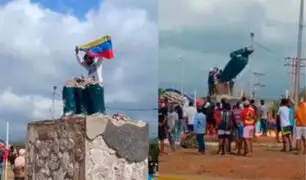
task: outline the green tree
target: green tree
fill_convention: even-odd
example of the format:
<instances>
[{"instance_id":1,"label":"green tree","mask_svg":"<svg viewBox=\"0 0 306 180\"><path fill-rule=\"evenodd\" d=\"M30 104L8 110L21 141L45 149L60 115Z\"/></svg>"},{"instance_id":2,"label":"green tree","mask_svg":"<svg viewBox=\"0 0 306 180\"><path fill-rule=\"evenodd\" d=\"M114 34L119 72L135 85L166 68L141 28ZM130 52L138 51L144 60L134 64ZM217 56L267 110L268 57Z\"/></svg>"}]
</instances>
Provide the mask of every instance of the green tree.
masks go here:
<instances>
[{"instance_id":1,"label":"green tree","mask_svg":"<svg viewBox=\"0 0 306 180\"><path fill-rule=\"evenodd\" d=\"M150 154L152 157L152 159L154 162L158 162L158 150L159 152L158 146L158 142L157 138L152 140L151 141L149 147Z\"/></svg>"},{"instance_id":2,"label":"green tree","mask_svg":"<svg viewBox=\"0 0 306 180\"><path fill-rule=\"evenodd\" d=\"M158 96L160 97L165 91L163 88L158 88Z\"/></svg>"}]
</instances>

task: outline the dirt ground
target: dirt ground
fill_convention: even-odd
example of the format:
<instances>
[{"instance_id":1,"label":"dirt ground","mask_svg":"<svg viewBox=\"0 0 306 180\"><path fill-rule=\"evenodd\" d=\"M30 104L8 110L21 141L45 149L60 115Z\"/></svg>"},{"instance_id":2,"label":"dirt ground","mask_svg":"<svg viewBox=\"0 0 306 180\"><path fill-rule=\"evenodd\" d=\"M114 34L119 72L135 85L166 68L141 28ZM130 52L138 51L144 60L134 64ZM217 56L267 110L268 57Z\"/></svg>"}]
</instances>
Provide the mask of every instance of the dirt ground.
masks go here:
<instances>
[{"instance_id":1,"label":"dirt ground","mask_svg":"<svg viewBox=\"0 0 306 180\"><path fill-rule=\"evenodd\" d=\"M173 177L200 180L240 180L245 179L268 180L306 180L305 167L306 156L300 155L296 155L293 153L283 153L278 150L280 150L279 146L273 146L276 144L274 139L268 138L259 138L254 148L253 157L245 157L232 155L222 156L216 154L216 148L218 147L209 146L205 155L200 155L196 153L196 149L179 149L175 152L168 152L171 151L167 148L168 155L159 156L159 177Z\"/></svg>"},{"instance_id":2,"label":"dirt ground","mask_svg":"<svg viewBox=\"0 0 306 180\"><path fill-rule=\"evenodd\" d=\"M8 171L8 180L14 180L13 173L9 168ZM5 180L5 176L3 171L2 178L2 180Z\"/></svg>"}]
</instances>

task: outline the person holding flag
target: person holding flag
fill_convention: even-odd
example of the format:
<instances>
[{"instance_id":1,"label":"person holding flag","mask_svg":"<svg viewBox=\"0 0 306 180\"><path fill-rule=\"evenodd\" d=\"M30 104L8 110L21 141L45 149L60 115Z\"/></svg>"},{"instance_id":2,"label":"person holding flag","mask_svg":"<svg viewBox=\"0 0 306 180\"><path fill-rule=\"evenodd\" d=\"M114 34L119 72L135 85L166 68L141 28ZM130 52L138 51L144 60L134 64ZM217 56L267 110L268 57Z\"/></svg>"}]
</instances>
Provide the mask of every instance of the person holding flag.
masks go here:
<instances>
[{"instance_id":1,"label":"person holding flag","mask_svg":"<svg viewBox=\"0 0 306 180\"><path fill-rule=\"evenodd\" d=\"M80 46L77 46L75 49L76 58L79 64L83 67L88 71L88 77L92 78L99 81L101 85L103 85L102 68L102 63L104 59L110 59L114 58L112 47L111 37L109 36L105 36L96 40ZM84 50L85 54L82 62L79 52Z\"/></svg>"},{"instance_id":2,"label":"person holding flag","mask_svg":"<svg viewBox=\"0 0 306 180\"><path fill-rule=\"evenodd\" d=\"M102 71L102 66L103 58L98 58L96 62L95 63L95 58L91 56L87 53L84 55L83 60L82 62L81 57L79 53L80 50L77 46L75 49L76 58L79 64L83 67L88 71L88 77L93 79L99 81L102 86L103 82Z\"/></svg>"},{"instance_id":3,"label":"person holding flag","mask_svg":"<svg viewBox=\"0 0 306 180\"><path fill-rule=\"evenodd\" d=\"M106 114L105 104L104 97L104 84L102 74L102 64L105 59L113 59L114 57L112 49L111 36L105 36L96 40L80 46L75 47L75 53L77 61L81 66L87 70L88 74L88 78L92 79L91 83L86 87L88 90L87 97L91 103L87 108L89 113L95 113L99 112L105 114ZM82 59L80 52L81 51L86 52ZM80 81L83 81L81 77Z\"/></svg>"}]
</instances>

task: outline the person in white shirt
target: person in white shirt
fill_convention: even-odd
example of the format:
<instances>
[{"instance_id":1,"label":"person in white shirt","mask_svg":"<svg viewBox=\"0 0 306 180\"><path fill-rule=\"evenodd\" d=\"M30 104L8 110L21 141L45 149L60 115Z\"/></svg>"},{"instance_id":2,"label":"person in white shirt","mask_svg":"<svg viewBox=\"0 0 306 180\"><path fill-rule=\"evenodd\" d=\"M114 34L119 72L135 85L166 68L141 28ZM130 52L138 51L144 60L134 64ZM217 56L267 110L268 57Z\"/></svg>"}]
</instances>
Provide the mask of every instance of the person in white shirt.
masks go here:
<instances>
[{"instance_id":1,"label":"person in white shirt","mask_svg":"<svg viewBox=\"0 0 306 180\"><path fill-rule=\"evenodd\" d=\"M288 99L282 99L281 102L280 106L277 113L278 117L280 121L281 132L282 134L283 147L281 151L284 152L288 151L287 150L287 143L289 147L289 151L292 151L291 131L290 115L290 111L289 106L288 108L289 103Z\"/></svg>"},{"instance_id":2,"label":"person in white shirt","mask_svg":"<svg viewBox=\"0 0 306 180\"><path fill-rule=\"evenodd\" d=\"M187 120L188 124L187 125L188 131L189 133L193 133L194 129L194 118L197 113L197 109L195 108L193 103L191 102L190 101L189 106L186 110Z\"/></svg>"},{"instance_id":3,"label":"person in white shirt","mask_svg":"<svg viewBox=\"0 0 306 180\"><path fill-rule=\"evenodd\" d=\"M102 87L103 83L102 70L102 66L103 58L98 58L95 62L95 58L92 57L87 54L84 55L83 60L82 62L81 58L82 59L79 53L79 48L77 47L75 48L75 52L76 58L78 63L88 71L88 77L91 78L95 79L95 80L99 81L99 82Z\"/></svg>"},{"instance_id":4,"label":"person in white shirt","mask_svg":"<svg viewBox=\"0 0 306 180\"><path fill-rule=\"evenodd\" d=\"M183 118L185 121L185 125L184 134L181 138L180 143L182 147L187 147L185 143L186 138L192 134L194 130L194 120L195 116L197 113L197 109L192 105L195 105L191 102L189 102L189 106L187 107L186 108L186 103L183 109Z\"/></svg>"}]
</instances>

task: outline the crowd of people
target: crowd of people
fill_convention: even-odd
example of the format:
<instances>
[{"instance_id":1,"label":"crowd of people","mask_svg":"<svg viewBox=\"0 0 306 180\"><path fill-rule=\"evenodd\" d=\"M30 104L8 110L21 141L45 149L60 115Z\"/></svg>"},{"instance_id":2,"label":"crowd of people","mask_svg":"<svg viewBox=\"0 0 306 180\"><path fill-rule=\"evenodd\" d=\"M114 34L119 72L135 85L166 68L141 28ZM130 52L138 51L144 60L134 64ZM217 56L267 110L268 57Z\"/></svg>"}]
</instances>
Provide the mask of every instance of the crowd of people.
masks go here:
<instances>
[{"instance_id":1,"label":"crowd of people","mask_svg":"<svg viewBox=\"0 0 306 180\"><path fill-rule=\"evenodd\" d=\"M218 141L218 154L222 155L229 154L236 154L251 157L253 152L253 142L256 137L256 125L259 120L261 125L260 131L262 136L268 136L273 130L277 141L283 144L281 151L284 152L296 150L298 154L301 153L306 154L306 145L305 141L306 135L306 103L302 99L295 109L291 100L285 98L281 99L278 110L270 111L266 105L264 100L260 100L260 104L257 108L253 99L248 99L244 97L236 103L232 104L224 98L219 102L213 103L209 97L204 100L204 103L200 104L190 102L189 104L182 105L174 103L169 103L167 99L163 100L159 107L159 118L158 122L159 126L158 132L158 136L160 144L159 149L159 154L162 155L168 154L165 151L165 143L167 139L173 152L178 148L184 147L184 143L187 138L194 137L197 143L199 153L204 155L206 150L205 141L205 136L214 136ZM297 139L296 148L293 148L292 138L293 134ZM232 142L236 145L234 152L231 147Z\"/></svg>"},{"instance_id":2,"label":"crowd of people","mask_svg":"<svg viewBox=\"0 0 306 180\"><path fill-rule=\"evenodd\" d=\"M14 175L14 180L24 180L25 178L25 149L21 149L17 150L14 146L11 146L8 148L3 144L0 149L0 180L1 180L4 173L7 173L7 171L12 171ZM7 168L9 169L4 169Z\"/></svg>"}]
</instances>

